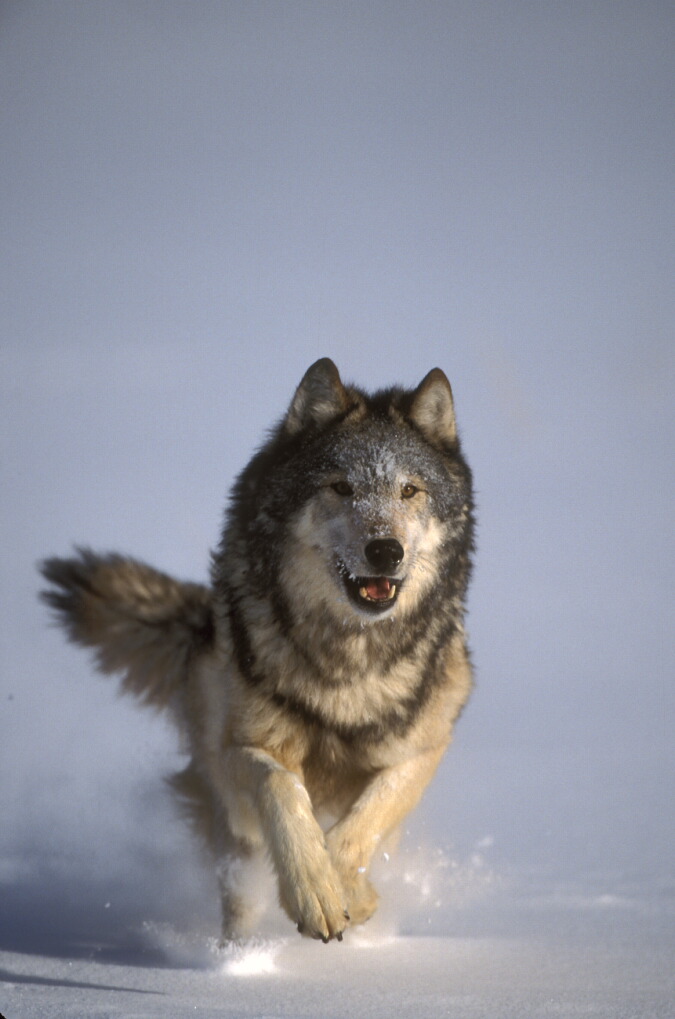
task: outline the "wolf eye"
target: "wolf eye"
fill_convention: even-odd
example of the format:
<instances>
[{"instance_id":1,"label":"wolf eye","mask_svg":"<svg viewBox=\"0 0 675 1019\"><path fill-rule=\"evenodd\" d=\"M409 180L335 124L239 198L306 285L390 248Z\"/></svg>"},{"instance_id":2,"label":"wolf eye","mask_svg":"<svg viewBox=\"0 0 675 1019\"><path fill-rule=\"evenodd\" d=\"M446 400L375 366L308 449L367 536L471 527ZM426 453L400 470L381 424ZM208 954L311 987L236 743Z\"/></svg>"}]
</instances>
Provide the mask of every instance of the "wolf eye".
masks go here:
<instances>
[{"instance_id":1,"label":"wolf eye","mask_svg":"<svg viewBox=\"0 0 675 1019\"><path fill-rule=\"evenodd\" d=\"M345 481L339 481L334 483L330 486L337 494L344 497L354 495L353 490L349 484Z\"/></svg>"},{"instance_id":2,"label":"wolf eye","mask_svg":"<svg viewBox=\"0 0 675 1019\"><path fill-rule=\"evenodd\" d=\"M407 483L401 487L401 497L405 499L411 498L416 495L419 490L416 486L411 483Z\"/></svg>"}]
</instances>

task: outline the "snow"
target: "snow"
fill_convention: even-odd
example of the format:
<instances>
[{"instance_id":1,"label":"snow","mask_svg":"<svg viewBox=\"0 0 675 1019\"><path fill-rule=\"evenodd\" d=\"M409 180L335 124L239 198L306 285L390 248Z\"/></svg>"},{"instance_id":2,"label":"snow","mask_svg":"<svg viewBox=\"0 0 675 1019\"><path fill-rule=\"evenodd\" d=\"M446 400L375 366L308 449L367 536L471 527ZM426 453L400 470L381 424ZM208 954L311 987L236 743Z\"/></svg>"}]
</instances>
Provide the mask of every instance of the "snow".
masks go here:
<instances>
[{"instance_id":1,"label":"snow","mask_svg":"<svg viewBox=\"0 0 675 1019\"><path fill-rule=\"evenodd\" d=\"M370 941L357 938L338 945L325 946L288 938L258 944L211 960L210 965L166 968L108 965L93 961L57 959L0 952L0 990L6 1019L31 1019L51 1014L70 1019L96 1019L111 1016L144 1019L156 1016L194 1017L339 1017L359 1015L366 1019L417 1018L422 1015L472 1018L592 1016L602 1019L630 1019L637 1015L662 1019L671 1014L675 985L670 958L643 945L605 943L589 945L550 942L544 939L398 937Z\"/></svg>"},{"instance_id":2,"label":"snow","mask_svg":"<svg viewBox=\"0 0 675 1019\"><path fill-rule=\"evenodd\" d=\"M403 4L82 3L4 3L0 44L2 162L0 438L2 555L0 580L0 1011L5 1017L282 1016L671 1017L675 1012L675 765L672 618L673 394L672 177L672 4L501 4L485 0ZM467 617L478 681L451 748L396 852L378 862L381 910L369 925L328 946L303 941L275 908L270 874L258 876L263 916L258 940L242 950L219 951L216 885L164 790L161 778L184 760L166 721L117 698L113 682L94 676L90 660L47 625L34 563L80 543L127 552L181 577L204 580L231 481L284 408L308 365L330 354L344 378L367 388L416 384L437 364L452 383L460 432L478 487L478 552Z\"/></svg>"},{"instance_id":3,"label":"snow","mask_svg":"<svg viewBox=\"0 0 675 1019\"><path fill-rule=\"evenodd\" d=\"M381 912L367 926L348 932L343 942L326 945L299 938L279 913L267 918L267 931L244 945L221 948L199 920L189 931L169 922L149 923L126 918L137 930L125 930L125 917L111 929L99 908L99 944L63 947L49 953L0 951L0 1008L7 1019L55 1015L77 1019L110 1016L141 1017L164 1016L345 1016L384 1017L453 1016L478 1019L523 1016L665 1017L671 1014L675 984L675 900L672 887L651 899L634 887L616 895L577 886L554 885L548 876L539 887L530 874L498 874L489 863L490 839L487 835L465 860L437 848L402 849L395 866L382 858L378 880L384 898Z\"/></svg>"},{"instance_id":4,"label":"snow","mask_svg":"<svg viewBox=\"0 0 675 1019\"><path fill-rule=\"evenodd\" d=\"M271 902L263 933L241 946L221 947L198 914L190 929L168 922L143 922L130 907L110 925L110 904L81 903L81 909L99 917L86 944L69 944L67 937L47 955L37 951L0 951L0 1009L7 1019L53 1014L76 1019L110 1016L141 1017L164 1016L345 1016L384 1017L453 1016L479 1019L521 1016L667 1017L675 994L675 888L624 888L612 894L578 884L555 883L548 874L538 885L531 872L499 873L490 863L493 839L485 835L465 859L437 847L402 848L398 855L381 854L377 879L383 898L381 912L365 926L348 932L343 942L324 945L298 937ZM188 854L173 863L177 868L196 865ZM142 911L157 911L157 903L144 902Z\"/></svg>"}]
</instances>

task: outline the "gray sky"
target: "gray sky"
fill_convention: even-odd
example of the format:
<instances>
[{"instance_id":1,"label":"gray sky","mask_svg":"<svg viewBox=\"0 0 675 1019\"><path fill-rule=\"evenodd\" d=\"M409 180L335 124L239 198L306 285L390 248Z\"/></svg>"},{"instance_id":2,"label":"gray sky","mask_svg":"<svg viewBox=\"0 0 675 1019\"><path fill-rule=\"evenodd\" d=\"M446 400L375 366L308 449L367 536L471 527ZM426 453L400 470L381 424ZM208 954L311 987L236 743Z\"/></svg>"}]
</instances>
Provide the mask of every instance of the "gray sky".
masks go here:
<instances>
[{"instance_id":1,"label":"gray sky","mask_svg":"<svg viewBox=\"0 0 675 1019\"><path fill-rule=\"evenodd\" d=\"M414 385L436 364L452 379L465 447L477 479L480 530L470 623L479 686L420 818L437 837L465 846L490 834L500 865L554 867L574 877L595 871L662 877L670 872L673 829L672 477L673 287L673 8L662 2L138 3L4 3L0 15L0 193L2 197L0 385L2 500L0 731L1 879L36 887L35 870L56 858L67 882L86 860L92 874L132 850L138 871L163 822L144 832L145 793L172 759L172 744L160 722L115 699L112 684L93 678L85 655L65 646L35 599L37 558L67 552L73 542L126 551L182 576L204 578L231 480L280 414L308 363L327 353L349 378L368 388L399 382Z\"/></svg>"}]
</instances>

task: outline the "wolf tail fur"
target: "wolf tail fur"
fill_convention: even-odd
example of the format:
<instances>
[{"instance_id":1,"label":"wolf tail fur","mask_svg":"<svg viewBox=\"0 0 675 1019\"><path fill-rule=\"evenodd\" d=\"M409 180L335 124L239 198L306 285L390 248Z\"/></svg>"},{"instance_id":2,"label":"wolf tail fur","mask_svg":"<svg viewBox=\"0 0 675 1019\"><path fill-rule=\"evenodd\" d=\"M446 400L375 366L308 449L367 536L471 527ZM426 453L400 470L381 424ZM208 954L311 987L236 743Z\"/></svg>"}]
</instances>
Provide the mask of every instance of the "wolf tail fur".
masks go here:
<instances>
[{"instance_id":1,"label":"wolf tail fur","mask_svg":"<svg viewBox=\"0 0 675 1019\"><path fill-rule=\"evenodd\" d=\"M122 688L146 703L161 707L167 706L185 686L192 658L212 643L215 630L210 588L197 584L180 582L138 561L114 554L98 555L87 549L77 549L77 558L49 558L39 565L42 573L51 586L40 595L54 611L57 621L63 625L72 641L95 649L98 667L105 673L123 672Z\"/></svg>"}]
</instances>

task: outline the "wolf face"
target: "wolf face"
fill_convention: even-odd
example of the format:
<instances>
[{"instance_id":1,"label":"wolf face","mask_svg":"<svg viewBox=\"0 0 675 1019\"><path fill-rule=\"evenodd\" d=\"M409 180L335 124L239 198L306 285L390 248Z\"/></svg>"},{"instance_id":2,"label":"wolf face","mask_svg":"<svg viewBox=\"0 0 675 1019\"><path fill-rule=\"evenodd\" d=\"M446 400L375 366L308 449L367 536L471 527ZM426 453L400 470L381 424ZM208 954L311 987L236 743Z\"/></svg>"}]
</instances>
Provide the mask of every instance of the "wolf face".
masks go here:
<instances>
[{"instance_id":1,"label":"wolf face","mask_svg":"<svg viewBox=\"0 0 675 1019\"><path fill-rule=\"evenodd\" d=\"M457 580L457 568L466 579L471 538L471 476L458 446L451 389L443 373L435 368L413 393L392 388L369 396L359 390L344 387L332 363L324 360L310 368L297 390L288 413L270 443L246 470L235 494L230 533L245 536L247 558L266 563L265 571L256 575L261 594L275 589L288 617L308 616L320 607L342 630L402 618L419 611L429 593Z\"/></svg>"},{"instance_id":2,"label":"wolf face","mask_svg":"<svg viewBox=\"0 0 675 1019\"><path fill-rule=\"evenodd\" d=\"M454 479L444 466L430 463L422 440L412 432L385 421L380 423L364 422L338 433L326 454L329 466L315 473L315 488L290 522L288 544L282 567L285 582L302 597L324 603L340 621L356 617L360 623L375 623L413 611L428 590L438 582L438 570L448 552L452 555L450 539L463 514L468 512L467 493L459 478ZM448 489L454 485L454 499L448 500Z\"/></svg>"}]
</instances>

